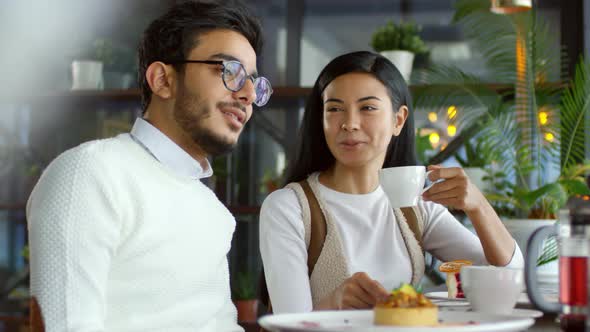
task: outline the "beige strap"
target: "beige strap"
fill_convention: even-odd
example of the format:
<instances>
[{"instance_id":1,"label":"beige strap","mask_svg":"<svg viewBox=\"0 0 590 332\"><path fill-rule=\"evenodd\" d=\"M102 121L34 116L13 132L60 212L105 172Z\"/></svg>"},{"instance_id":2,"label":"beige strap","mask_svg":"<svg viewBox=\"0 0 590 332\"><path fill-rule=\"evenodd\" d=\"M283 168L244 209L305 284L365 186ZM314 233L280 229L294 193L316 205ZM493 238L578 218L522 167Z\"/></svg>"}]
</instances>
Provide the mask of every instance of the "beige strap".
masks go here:
<instances>
[{"instance_id":1,"label":"beige strap","mask_svg":"<svg viewBox=\"0 0 590 332\"><path fill-rule=\"evenodd\" d=\"M398 226L408 252L412 268L412 273L411 284L417 287L425 271L425 261L423 249L418 241L414 232L410 227L410 223L407 221L405 213L399 208L394 208L394 213L396 216ZM420 225L419 215L417 215L415 210L412 212L408 213L408 217L412 218L416 218L418 222L414 224ZM421 232L417 232L418 235L421 239ZM419 231L419 227L414 227Z\"/></svg>"},{"instance_id":2,"label":"beige strap","mask_svg":"<svg viewBox=\"0 0 590 332\"><path fill-rule=\"evenodd\" d=\"M308 259L307 263L308 267L308 274L310 277L322 251L326 237L327 229L325 217L320 207L317 199L306 179L299 182L306 196L309 206L311 220L310 235L310 241L308 249Z\"/></svg>"},{"instance_id":3,"label":"beige strap","mask_svg":"<svg viewBox=\"0 0 590 332\"><path fill-rule=\"evenodd\" d=\"M403 207L399 209L402 211L402 212L410 229L414 235L423 253L424 253L424 249L423 245L422 236L423 231L418 219L418 212L416 211L417 207Z\"/></svg>"}]
</instances>

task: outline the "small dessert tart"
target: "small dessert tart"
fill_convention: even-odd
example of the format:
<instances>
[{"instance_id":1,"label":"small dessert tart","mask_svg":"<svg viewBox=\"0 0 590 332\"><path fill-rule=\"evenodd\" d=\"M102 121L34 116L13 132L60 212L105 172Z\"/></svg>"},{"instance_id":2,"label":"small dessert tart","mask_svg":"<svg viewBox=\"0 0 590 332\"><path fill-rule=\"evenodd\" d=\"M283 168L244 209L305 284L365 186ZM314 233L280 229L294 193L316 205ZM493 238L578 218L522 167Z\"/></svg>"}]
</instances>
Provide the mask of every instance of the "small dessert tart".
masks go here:
<instances>
[{"instance_id":1,"label":"small dessert tart","mask_svg":"<svg viewBox=\"0 0 590 332\"><path fill-rule=\"evenodd\" d=\"M403 284L398 288L393 291L386 302L376 304L374 308L374 324L379 325L412 326L430 326L438 324L438 307L422 294L414 289L410 284Z\"/></svg>"},{"instance_id":2,"label":"small dessert tart","mask_svg":"<svg viewBox=\"0 0 590 332\"><path fill-rule=\"evenodd\" d=\"M446 273L446 282L448 293L448 298L465 298L461 285L460 272L461 266L472 265L472 262L467 260L453 260L455 261L446 262L440 265L439 271Z\"/></svg>"}]
</instances>

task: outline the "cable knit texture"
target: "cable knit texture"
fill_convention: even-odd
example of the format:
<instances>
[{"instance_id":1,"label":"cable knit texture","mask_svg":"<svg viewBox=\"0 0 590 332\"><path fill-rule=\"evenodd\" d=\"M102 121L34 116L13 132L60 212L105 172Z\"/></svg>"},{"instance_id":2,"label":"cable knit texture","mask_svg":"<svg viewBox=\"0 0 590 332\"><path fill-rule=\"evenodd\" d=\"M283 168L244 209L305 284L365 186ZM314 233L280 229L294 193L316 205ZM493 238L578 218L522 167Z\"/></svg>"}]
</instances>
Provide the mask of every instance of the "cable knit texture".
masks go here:
<instances>
[{"instance_id":1,"label":"cable knit texture","mask_svg":"<svg viewBox=\"0 0 590 332\"><path fill-rule=\"evenodd\" d=\"M325 201L322 197L319 187L318 172L308 176L308 182L326 219L326 238L321 252L310 278L310 283L313 306L316 307L320 301L331 293L351 275L342 245L341 237ZM425 264L422 249L408 225L405 217L400 209L394 209L395 216L407 248L412 266L412 284L417 285L424 274ZM299 183L290 183L286 187L294 190L302 208L303 220L305 231L305 241L308 249L310 242L311 220L308 201ZM424 228L424 222L418 209L414 209L420 231Z\"/></svg>"},{"instance_id":2,"label":"cable knit texture","mask_svg":"<svg viewBox=\"0 0 590 332\"><path fill-rule=\"evenodd\" d=\"M31 293L38 299L47 331L243 331L236 323L236 312L230 298L227 256L236 221L211 190L199 181L178 175L159 162L126 133L114 138L89 142L63 153L47 168L32 194L27 207L31 256Z\"/></svg>"}]
</instances>

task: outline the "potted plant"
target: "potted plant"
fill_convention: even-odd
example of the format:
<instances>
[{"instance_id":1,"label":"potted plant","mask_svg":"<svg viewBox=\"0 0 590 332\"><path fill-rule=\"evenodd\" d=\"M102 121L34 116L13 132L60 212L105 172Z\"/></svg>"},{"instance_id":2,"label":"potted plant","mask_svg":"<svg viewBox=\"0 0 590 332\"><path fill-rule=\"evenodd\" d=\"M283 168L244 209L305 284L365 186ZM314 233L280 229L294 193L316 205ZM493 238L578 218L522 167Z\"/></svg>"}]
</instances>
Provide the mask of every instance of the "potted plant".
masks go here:
<instances>
[{"instance_id":1,"label":"potted plant","mask_svg":"<svg viewBox=\"0 0 590 332\"><path fill-rule=\"evenodd\" d=\"M103 89L104 87L103 70L105 61L110 61L111 51L105 43L101 40L96 40L88 47L81 50L75 55L71 64L72 80L72 90L90 90Z\"/></svg>"},{"instance_id":2,"label":"potted plant","mask_svg":"<svg viewBox=\"0 0 590 332\"><path fill-rule=\"evenodd\" d=\"M590 194L583 175L590 170L590 162L584 159L584 119L589 112L590 98L590 64L580 61L575 76L567 85L547 84L547 80L560 71L559 49L554 46L555 35L546 23L537 18L534 11L510 16L493 14L489 10L490 2L486 0L461 0L456 2L455 21L463 24L465 33L482 53L488 69L487 77L478 77L465 73L458 68L440 66L423 71L421 78L432 85L421 91L416 100L416 107L443 107L450 104L456 105L462 111L456 116L457 127L468 133L477 133L492 150L499 168L492 176L494 186L487 197L496 206L502 206L497 211L524 253L529 236L536 228L555 223L558 209L563 208L568 196ZM502 91L489 86L485 82L503 82L514 88ZM556 279L556 267L551 273L551 278Z\"/></svg>"},{"instance_id":3,"label":"potted plant","mask_svg":"<svg viewBox=\"0 0 590 332\"><path fill-rule=\"evenodd\" d=\"M99 59L102 59L104 67L104 87L107 89L128 89L133 85L134 81L133 72L135 71L136 65L134 52L128 47L115 43L108 39L97 39L94 43L97 53Z\"/></svg>"},{"instance_id":4,"label":"potted plant","mask_svg":"<svg viewBox=\"0 0 590 332\"><path fill-rule=\"evenodd\" d=\"M371 45L376 52L380 52L383 56L387 57L399 70L406 81L409 82L414 58L416 54L427 53L427 47L419 35L421 28L417 25L413 23L404 23L396 24L392 21L390 21L375 31L372 36Z\"/></svg>"},{"instance_id":5,"label":"potted plant","mask_svg":"<svg viewBox=\"0 0 590 332\"><path fill-rule=\"evenodd\" d=\"M485 192L490 191L490 178L486 169L492 167L493 153L491 148L487 146L482 138L478 136L473 139L474 143L470 140L466 140L463 145L465 154L455 153L454 157L463 169L469 178L480 191Z\"/></svg>"},{"instance_id":6,"label":"potted plant","mask_svg":"<svg viewBox=\"0 0 590 332\"><path fill-rule=\"evenodd\" d=\"M232 286L233 300L238 312L238 322L253 322L257 320L257 314L258 300L256 296L256 290L254 277L250 272L242 271L237 273Z\"/></svg>"}]
</instances>

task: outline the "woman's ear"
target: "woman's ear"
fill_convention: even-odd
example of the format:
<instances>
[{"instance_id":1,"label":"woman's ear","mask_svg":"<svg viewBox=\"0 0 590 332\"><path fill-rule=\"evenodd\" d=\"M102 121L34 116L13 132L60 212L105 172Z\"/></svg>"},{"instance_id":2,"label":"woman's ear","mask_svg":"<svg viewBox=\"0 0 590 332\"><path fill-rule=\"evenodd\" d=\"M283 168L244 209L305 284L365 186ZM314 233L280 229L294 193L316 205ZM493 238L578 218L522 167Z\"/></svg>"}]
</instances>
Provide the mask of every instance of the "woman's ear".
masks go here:
<instances>
[{"instance_id":1,"label":"woman's ear","mask_svg":"<svg viewBox=\"0 0 590 332\"><path fill-rule=\"evenodd\" d=\"M394 125L393 134L394 136L398 136L403 128L404 125L409 113L408 107L406 105L402 105L398 110L398 111L394 113Z\"/></svg>"},{"instance_id":2,"label":"woman's ear","mask_svg":"<svg viewBox=\"0 0 590 332\"><path fill-rule=\"evenodd\" d=\"M174 96L175 88L175 72L172 66L167 65L162 62L157 61L150 64L146 71L146 79L151 89L153 94L163 99L168 99Z\"/></svg>"}]
</instances>

